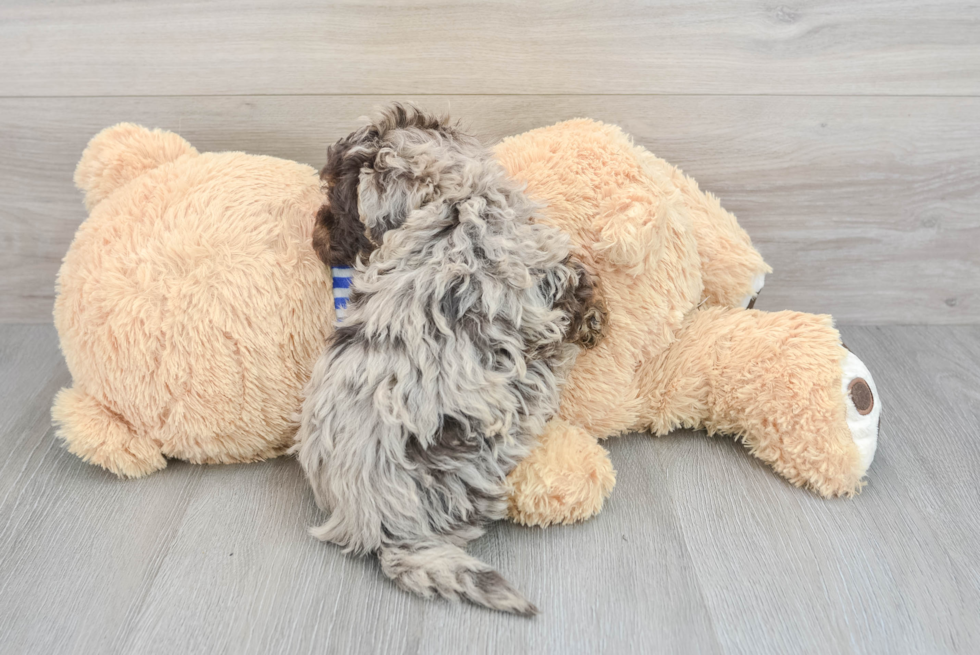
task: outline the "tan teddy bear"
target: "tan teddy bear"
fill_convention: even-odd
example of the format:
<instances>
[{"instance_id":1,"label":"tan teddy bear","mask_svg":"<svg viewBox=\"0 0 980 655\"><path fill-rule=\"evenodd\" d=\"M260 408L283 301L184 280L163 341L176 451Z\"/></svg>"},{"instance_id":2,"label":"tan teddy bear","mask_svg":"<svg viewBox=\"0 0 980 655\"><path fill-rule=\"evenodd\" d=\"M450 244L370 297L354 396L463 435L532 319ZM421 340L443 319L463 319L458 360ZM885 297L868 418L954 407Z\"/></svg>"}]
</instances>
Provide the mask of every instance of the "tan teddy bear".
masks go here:
<instances>
[{"instance_id":1,"label":"tan teddy bear","mask_svg":"<svg viewBox=\"0 0 980 655\"><path fill-rule=\"evenodd\" d=\"M314 216L322 200L315 170L292 162L237 153L200 154L175 134L122 125L100 132L84 152L75 176L92 214L78 232L60 272L55 319L74 385L58 395L52 412L70 451L119 475L136 477L166 466L166 456L200 463L250 461L280 454L292 441L301 390L334 322L329 276L310 247ZM540 217L568 232L598 276L611 321L607 337L597 349L581 354L563 395L560 415L549 424L536 451L512 472L511 515L520 522L541 525L585 519L597 512L615 484L612 465L596 439L639 429L662 435L681 426L733 435L790 481L829 496L857 492L874 454L881 403L868 370L843 347L829 317L789 312L767 313L747 309L769 269L731 215L676 169L634 144L616 127L579 119L506 139L495 152L510 175L527 183L528 194L547 203Z\"/></svg>"},{"instance_id":2,"label":"tan teddy bear","mask_svg":"<svg viewBox=\"0 0 980 655\"><path fill-rule=\"evenodd\" d=\"M875 453L881 405L873 380L861 361L843 347L830 317L792 312L768 313L749 309L770 271L732 215L680 171L631 142L618 128L587 120L575 120L508 138L496 148L496 155L511 176L526 183L529 195L547 203L542 219L567 231L599 278L609 313L608 337L595 349L581 353L562 396L560 414L547 428L536 451L512 472L511 516L521 523L542 525L586 519L598 511L615 482L611 463L596 439L631 431L649 431L660 436L682 426L739 437L750 451L790 481L828 496L856 493Z\"/></svg>"},{"instance_id":3,"label":"tan teddy bear","mask_svg":"<svg viewBox=\"0 0 980 655\"><path fill-rule=\"evenodd\" d=\"M201 463L254 461L282 454L292 440L302 388L334 322L330 283L311 247L313 218L322 202L318 173L311 167L279 159L234 153L199 153L177 134L121 123L92 138L78 165L74 181L84 192L90 215L79 229L60 269L54 318L74 386L59 392L51 412L70 451L121 476L138 477L167 466L165 456Z\"/></svg>"}]
</instances>

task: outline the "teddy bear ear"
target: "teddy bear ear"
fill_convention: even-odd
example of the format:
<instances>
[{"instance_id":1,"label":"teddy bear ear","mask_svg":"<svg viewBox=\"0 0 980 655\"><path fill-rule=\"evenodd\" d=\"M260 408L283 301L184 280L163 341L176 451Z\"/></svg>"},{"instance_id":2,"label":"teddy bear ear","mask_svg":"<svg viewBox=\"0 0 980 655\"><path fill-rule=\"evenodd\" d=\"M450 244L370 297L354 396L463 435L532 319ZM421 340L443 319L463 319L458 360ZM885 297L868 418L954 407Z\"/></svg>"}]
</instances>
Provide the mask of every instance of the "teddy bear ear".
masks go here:
<instances>
[{"instance_id":1,"label":"teddy bear ear","mask_svg":"<svg viewBox=\"0 0 980 655\"><path fill-rule=\"evenodd\" d=\"M197 151L183 138L174 133L158 129L151 130L131 123L121 123L103 130L90 140L75 170L74 181L77 187L85 193L85 204L89 210L120 187L146 172L185 155L196 155Z\"/></svg>"}]
</instances>

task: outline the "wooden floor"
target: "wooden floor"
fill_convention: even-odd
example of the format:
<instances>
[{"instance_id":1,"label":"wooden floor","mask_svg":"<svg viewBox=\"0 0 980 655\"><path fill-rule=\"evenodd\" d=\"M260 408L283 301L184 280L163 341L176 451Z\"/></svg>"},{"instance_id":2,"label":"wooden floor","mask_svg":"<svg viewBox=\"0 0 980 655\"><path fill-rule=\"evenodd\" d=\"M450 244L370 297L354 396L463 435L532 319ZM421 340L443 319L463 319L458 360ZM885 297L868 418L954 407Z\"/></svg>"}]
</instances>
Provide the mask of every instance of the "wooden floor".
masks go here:
<instances>
[{"instance_id":1,"label":"wooden floor","mask_svg":"<svg viewBox=\"0 0 980 655\"><path fill-rule=\"evenodd\" d=\"M636 434L608 442L618 473L618 485L600 516L582 525L541 530L499 523L471 549L505 574L543 609L536 619L517 618L462 604L422 600L395 589L372 559L353 559L307 535L305 529L319 518L298 466L291 458L244 466L195 466L176 462L145 480L121 481L76 459L60 447L50 427L49 407L53 394L70 379L49 326L2 326L0 335L0 524L0 652L5 653L506 653L980 653L980 326L843 327L843 337L872 369L884 403L879 446L866 489L854 499L827 501L788 485L732 441L684 431L661 439Z\"/></svg>"},{"instance_id":2,"label":"wooden floor","mask_svg":"<svg viewBox=\"0 0 980 655\"><path fill-rule=\"evenodd\" d=\"M299 0L0 0L0 248L0 322L50 321L55 273L85 212L71 176L86 141L105 126L124 120L176 131L201 150L245 150L323 166L326 147L358 125L358 118L390 99L413 100L430 110L447 110L488 141L582 115L620 125L651 151L684 169L735 213L775 272L766 285L765 307L833 314L847 324L980 323L980 5L971 0L813 0L783 3L766 0L548 0L496 3L485 0L376 0L310 3Z\"/></svg>"},{"instance_id":3,"label":"wooden floor","mask_svg":"<svg viewBox=\"0 0 980 655\"><path fill-rule=\"evenodd\" d=\"M972 0L668 0L493 2L486 0L367 0L360 2L257 0L0 0L0 449L0 653L629 653L979 653L980 625L980 6ZM198 467L177 463L145 480L122 482L62 451L51 430L49 403L70 380L50 322L56 272L85 211L71 177L87 139L109 124L130 121L177 131L201 150L243 150L323 166L326 146L351 130L374 105L404 99L433 110L448 110L487 142L581 115L619 124L642 145L687 171L735 213L774 270L757 307L835 314L849 346L873 369L885 409L869 486L856 499L827 501L791 487L729 440L683 432L658 440L640 434L609 442L619 484L600 517L583 525L542 530L499 524L474 547L543 609L533 621L408 596L383 579L375 561L350 559L305 534L318 515L295 462L285 459L248 466Z\"/></svg>"}]
</instances>

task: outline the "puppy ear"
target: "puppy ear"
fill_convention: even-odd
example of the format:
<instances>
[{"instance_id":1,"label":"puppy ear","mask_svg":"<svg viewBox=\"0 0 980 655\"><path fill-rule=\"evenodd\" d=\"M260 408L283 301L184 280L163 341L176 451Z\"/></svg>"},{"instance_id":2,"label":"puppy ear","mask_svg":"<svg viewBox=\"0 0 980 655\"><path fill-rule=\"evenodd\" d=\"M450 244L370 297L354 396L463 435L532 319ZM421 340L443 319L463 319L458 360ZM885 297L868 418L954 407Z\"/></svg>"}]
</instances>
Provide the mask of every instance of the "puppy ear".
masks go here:
<instances>
[{"instance_id":1,"label":"puppy ear","mask_svg":"<svg viewBox=\"0 0 980 655\"><path fill-rule=\"evenodd\" d=\"M424 170L414 170L410 163L390 147L384 147L378 152L372 165L361 169L357 191L359 216L366 229L368 237L376 244L380 244L385 232L400 227L411 212L421 207L433 189L432 177Z\"/></svg>"},{"instance_id":2,"label":"puppy ear","mask_svg":"<svg viewBox=\"0 0 980 655\"><path fill-rule=\"evenodd\" d=\"M432 194L440 172L448 166L443 138L454 134L453 130L441 120L396 104L381 113L373 122L337 142L328 149L326 165L320 175L328 190L328 200L318 216L314 244L321 259L330 266L351 266L358 256L367 254L380 244L385 233L400 226L411 211L421 207ZM442 139L432 139L434 133L441 133Z\"/></svg>"},{"instance_id":3,"label":"puppy ear","mask_svg":"<svg viewBox=\"0 0 980 655\"><path fill-rule=\"evenodd\" d=\"M366 168L360 172L357 189L357 201L358 217L368 231L373 241L377 242L374 232L381 232L377 229L380 223L387 223L387 216L390 212L386 205L383 181L379 180L379 175L375 170Z\"/></svg>"},{"instance_id":4,"label":"puppy ear","mask_svg":"<svg viewBox=\"0 0 980 655\"><path fill-rule=\"evenodd\" d=\"M370 170L375 158L376 148L372 144L372 134L361 131L342 140L328 149L328 162L321 172L321 178L327 189L327 201L321 208L317 216L313 239L313 245L320 259L328 266L352 266L360 253L371 251L372 245L365 233L365 227L360 218L358 191L362 170Z\"/></svg>"}]
</instances>

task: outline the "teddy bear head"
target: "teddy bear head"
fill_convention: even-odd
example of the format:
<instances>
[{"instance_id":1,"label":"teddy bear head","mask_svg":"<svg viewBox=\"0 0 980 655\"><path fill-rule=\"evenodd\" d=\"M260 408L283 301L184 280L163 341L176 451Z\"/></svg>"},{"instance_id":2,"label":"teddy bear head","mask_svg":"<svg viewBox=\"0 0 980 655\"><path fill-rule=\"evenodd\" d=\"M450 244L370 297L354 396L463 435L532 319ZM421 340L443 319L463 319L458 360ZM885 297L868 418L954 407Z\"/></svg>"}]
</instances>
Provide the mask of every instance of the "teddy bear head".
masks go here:
<instances>
[{"instance_id":1,"label":"teddy bear head","mask_svg":"<svg viewBox=\"0 0 980 655\"><path fill-rule=\"evenodd\" d=\"M252 461L282 452L291 445L301 389L334 321L329 275L310 247L315 215L323 200L315 169L295 162L237 152L200 153L177 134L124 123L104 130L91 140L76 169L75 182L84 193L89 216L80 226L58 272L54 319L74 385L57 396L52 413L69 450L118 474L133 477L164 467L167 456L197 462Z\"/></svg>"}]
</instances>

